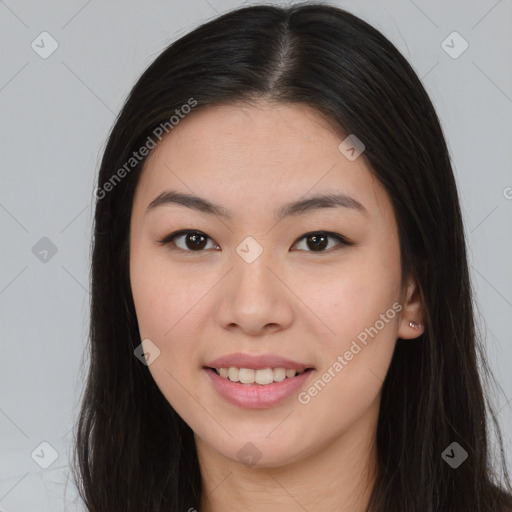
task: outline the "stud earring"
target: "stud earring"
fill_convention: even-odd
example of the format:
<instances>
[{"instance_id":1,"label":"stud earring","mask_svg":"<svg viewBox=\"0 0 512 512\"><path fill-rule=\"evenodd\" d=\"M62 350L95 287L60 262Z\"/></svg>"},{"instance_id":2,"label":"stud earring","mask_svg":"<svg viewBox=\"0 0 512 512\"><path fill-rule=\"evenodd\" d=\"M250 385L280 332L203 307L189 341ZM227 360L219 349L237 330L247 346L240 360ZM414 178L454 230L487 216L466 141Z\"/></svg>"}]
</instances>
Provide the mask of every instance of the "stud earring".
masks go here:
<instances>
[{"instance_id":1,"label":"stud earring","mask_svg":"<svg viewBox=\"0 0 512 512\"><path fill-rule=\"evenodd\" d=\"M415 328L413 329L418 329L420 328L422 324L420 323L416 323L412 321L409 322L410 327Z\"/></svg>"}]
</instances>

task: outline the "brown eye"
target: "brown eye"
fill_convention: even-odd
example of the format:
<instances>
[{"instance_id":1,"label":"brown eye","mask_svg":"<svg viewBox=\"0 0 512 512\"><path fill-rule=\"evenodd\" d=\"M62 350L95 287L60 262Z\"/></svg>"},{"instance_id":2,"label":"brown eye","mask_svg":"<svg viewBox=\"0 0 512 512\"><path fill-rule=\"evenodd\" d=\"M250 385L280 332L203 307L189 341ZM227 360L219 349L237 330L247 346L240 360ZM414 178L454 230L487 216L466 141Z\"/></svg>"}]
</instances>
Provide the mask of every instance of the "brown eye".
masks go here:
<instances>
[{"instance_id":1,"label":"brown eye","mask_svg":"<svg viewBox=\"0 0 512 512\"><path fill-rule=\"evenodd\" d=\"M200 252L204 250L207 244L207 240L211 240L208 236L201 232L197 231L182 231L166 236L163 240L159 241L159 245L165 245L172 244L179 250L186 252ZM174 242L180 239L183 239L178 243Z\"/></svg>"},{"instance_id":2,"label":"brown eye","mask_svg":"<svg viewBox=\"0 0 512 512\"><path fill-rule=\"evenodd\" d=\"M329 239L334 239L340 242L336 245L342 245L347 246L354 245L340 235L332 233L326 232L312 232L314 233L309 233L301 237L299 240L305 240L306 246L310 250L306 252L328 252L324 249L329 245ZM329 249L333 247L331 246Z\"/></svg>"}]
</instances>

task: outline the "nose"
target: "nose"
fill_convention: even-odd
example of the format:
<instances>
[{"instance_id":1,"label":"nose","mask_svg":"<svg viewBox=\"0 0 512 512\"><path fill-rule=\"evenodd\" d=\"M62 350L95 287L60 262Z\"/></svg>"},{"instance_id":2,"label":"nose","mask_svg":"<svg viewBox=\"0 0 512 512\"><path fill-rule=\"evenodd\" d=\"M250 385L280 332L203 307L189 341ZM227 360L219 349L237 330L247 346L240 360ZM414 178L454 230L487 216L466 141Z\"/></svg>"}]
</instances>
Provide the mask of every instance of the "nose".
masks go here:
<instances>
[{"instance_id":1,"label":"nose","mask_svg":"<svg viewBox=\"0 0 512 512\"><path fill-rule=\"evenodd\" d=\"M219 297L216 311L217 321L223 328L234 332L238 330L249 336L259 336L289 328L293 321L295 313L294 308L294 294L286 284L286 279L283 271L276 263L271 256L270 251L263 251L254 261L246 260L238 254L234 254L233 261L233 267L223 281L222 285L218 290Z\"/></svg>"}]
</instances>

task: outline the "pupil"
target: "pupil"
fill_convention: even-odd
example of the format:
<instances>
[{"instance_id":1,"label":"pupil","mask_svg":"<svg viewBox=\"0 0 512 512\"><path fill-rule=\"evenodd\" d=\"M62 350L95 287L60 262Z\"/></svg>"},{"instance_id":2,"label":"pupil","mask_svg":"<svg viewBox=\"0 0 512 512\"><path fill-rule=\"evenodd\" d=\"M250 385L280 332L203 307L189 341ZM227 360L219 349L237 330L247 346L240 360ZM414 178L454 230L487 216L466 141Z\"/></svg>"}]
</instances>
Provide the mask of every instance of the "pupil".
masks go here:
<instances>
[{"instance_id":1,"label":"pupil","mask_svg":"<svg viewBox=\"0 0 512 512\"><path fill-rule=\"evenodd\" d=\"M197 249L201 249L204 247L205 243L205 239L206 238L199 234L189 234L187 238L187 242L192 240L192 247L188 247L190 248ZM198 240L200 241L199 245L197 245Z\"/></svg>"},{"instance_id":2,"label":"pupil","mask_svg":"<svg viewBox=\"0 0 512 512\"><path fill-rule=\"evenodd\" d=\"M327 246L326 242L327 238L325 235L321 234L322 235L310 235L308 238L308 243L311 239L312 240L314 245L312 247L314 250L323 249Z\"/></svg>"}]
</instances>

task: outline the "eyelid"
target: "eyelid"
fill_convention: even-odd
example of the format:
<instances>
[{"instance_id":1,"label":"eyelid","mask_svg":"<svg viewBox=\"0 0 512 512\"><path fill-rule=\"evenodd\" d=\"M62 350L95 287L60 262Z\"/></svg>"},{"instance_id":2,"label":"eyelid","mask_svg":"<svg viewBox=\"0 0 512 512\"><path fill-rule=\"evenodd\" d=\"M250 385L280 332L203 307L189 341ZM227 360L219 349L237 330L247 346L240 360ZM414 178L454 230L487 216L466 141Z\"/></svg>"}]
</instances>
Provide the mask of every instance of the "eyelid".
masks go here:
<instances>
[{"instance_id":1,"label":"eyelid","mask_svg":"<svg viewBox=\"0 0 512 512\"><path fill-rule=\"evenodd\" d=\"M308 232L300 236L293 244L294 245L305 238L312 235L323 235L338 240L339 244L333 248L321 251L301 251L314 254L320 254L324 253L329 254L339 246L355 246L356 244L348 239L344 236L338 233L322 230L317 230ZM213 242L218 246L217 242L205 233L201 231L193 229L182 229L169 234L156 242L161 246L173 244L174 239L180 236L193 233L194 234L202 235ZM198 254L205 252L204 250L193 251L191 250L185 250L178 247L173 247L171 250L187 253Z\"/></svg>"}]
</instances>

